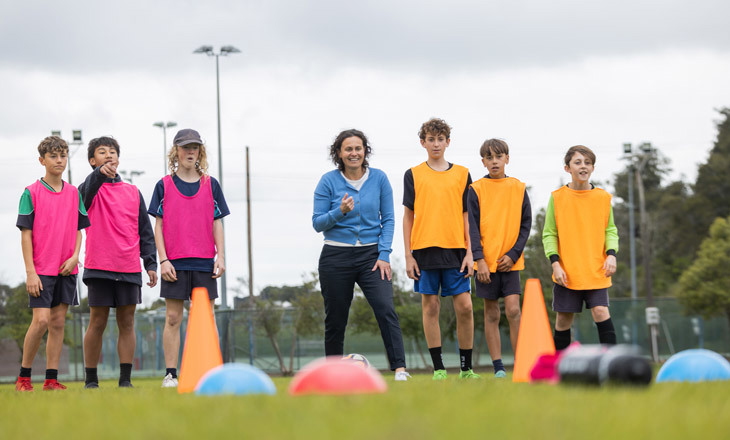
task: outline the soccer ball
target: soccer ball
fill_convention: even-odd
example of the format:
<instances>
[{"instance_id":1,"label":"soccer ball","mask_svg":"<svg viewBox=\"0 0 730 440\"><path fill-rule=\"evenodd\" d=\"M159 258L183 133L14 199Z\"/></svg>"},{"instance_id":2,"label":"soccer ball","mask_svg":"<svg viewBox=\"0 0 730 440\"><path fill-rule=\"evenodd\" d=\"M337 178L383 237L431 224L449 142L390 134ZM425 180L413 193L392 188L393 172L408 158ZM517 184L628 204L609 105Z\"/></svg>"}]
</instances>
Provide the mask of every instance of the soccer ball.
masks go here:
<instances>
[{"instance_id":1,"label":"soccer ball","mask_svg":"<svg viewBox=\"0 0 730 440\"><path fill-rule=\"evenodd\" d=\"M370 367L370 364L366 357L360 354L354 353L350 354L348 354L344 356L343 355L343 359L354 363L364 368Z\"/></svg>"}]
</instances>

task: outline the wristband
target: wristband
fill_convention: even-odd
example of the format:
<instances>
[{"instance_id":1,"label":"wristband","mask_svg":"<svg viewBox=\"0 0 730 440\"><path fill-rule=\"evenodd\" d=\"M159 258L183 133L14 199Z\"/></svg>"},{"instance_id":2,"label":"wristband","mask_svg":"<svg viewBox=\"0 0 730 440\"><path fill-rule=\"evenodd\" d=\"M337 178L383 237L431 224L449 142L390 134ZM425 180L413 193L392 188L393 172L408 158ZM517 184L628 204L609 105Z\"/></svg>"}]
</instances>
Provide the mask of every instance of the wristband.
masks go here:
<instances>
[{"instance_id":1,"label":"wristband","mask_svg":"<svg viewBox=\"0 0 730 440\"><path fill-rule=\"evenodd\" d=\"M165 262L168 262L169 260L170 259L165 259L161 261L160 264L160 265Z\"/></svg>"}]
</instances>

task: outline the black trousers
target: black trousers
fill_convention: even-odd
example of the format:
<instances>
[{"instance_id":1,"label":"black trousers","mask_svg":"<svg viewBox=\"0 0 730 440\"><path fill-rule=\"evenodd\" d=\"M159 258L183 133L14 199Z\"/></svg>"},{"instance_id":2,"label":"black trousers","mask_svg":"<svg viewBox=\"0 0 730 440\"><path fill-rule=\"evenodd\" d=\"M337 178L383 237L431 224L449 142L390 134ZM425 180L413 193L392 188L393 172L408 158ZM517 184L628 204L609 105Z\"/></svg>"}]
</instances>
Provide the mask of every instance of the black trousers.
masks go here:
<instances>
[{"instance_id":1,"label":"black trousers","mask_svg":"<svg viewBox=\"0 0 730 440\"><path fill-rule=\"evenodd\" d=\"M378 257L377 245L360 247L341 247L324 245L319 259L319 278L325 309L325 355L342 355L347 322L354 291L354 284L358 284L375 315L385 347L391 370L406 366L403 341L400 326L393 302L393 290L391 281L381 279L380 270L372 271Z\"/></svg>"}]
</instances>

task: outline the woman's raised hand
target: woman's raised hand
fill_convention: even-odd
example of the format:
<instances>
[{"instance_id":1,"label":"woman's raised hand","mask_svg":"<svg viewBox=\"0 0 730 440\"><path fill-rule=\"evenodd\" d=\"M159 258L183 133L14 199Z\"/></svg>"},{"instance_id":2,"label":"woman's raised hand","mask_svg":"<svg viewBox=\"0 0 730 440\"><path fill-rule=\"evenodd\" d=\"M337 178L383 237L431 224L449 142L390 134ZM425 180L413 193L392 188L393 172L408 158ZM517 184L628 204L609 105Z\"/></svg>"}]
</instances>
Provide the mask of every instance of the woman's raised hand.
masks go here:
<instances>
[{"instance_id":1,"label":"woman's raised hand","mask_svg":"<svg viewBox=\"0 0 730 440\"><path fill-rule=\"evenodd\" d=\"M348 192L347 194L346 192L341 201L341 204L340 209L343 214L346 214L354 209L354 200L352 196L348 196Z\"/></svg>"}]
</instances>

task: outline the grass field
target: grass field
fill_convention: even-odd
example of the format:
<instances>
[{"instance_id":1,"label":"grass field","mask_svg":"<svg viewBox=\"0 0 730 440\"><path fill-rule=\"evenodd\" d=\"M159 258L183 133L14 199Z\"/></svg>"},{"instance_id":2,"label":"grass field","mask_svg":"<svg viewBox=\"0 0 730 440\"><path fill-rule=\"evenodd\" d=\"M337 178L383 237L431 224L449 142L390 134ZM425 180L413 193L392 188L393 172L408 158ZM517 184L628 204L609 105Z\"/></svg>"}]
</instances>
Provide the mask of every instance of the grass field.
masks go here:
<instances>
[{"instance_id":1,"label":"grass field","mask_svg":"<svg viewBox=\"0 0 730 440\"><path fill-rule=\"evenodd\" d=\"M103 381L99 390L84 390L81 383L67 383L69 389L62 392L42 392L42 383L36 383L34 393L17 393L12 385L0 385L0 439L193 439L226 438L249 439L467 439L471 438L578 439L730 439L730 381L694 384L654 384L642 389L607 387L601 388L514 384L510 378L498 380L486 373L481 380L459 381L453 371L446 382L434 382L429 375L415 375L409 383L393 382L390 374L385 375L389 388L386 394L346 396L290 396L287 391L290 378L273 378L279 392L274 396L231 396L205 397L178 394L174 389L160 389L160 379L135 379L135 389L118 389L115 381Z\"/></svg>"}]
</instances>

